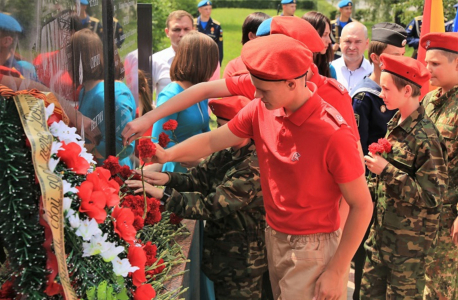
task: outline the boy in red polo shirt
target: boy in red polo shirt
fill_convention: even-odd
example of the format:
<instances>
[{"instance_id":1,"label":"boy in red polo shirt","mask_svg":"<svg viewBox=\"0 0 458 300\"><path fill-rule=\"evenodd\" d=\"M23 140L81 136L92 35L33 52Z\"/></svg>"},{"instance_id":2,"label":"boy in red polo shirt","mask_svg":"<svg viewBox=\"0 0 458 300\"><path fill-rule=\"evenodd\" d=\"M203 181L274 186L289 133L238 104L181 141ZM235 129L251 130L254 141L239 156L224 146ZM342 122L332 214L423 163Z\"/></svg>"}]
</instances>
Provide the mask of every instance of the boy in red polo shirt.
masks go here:
<instances>
[{"instance_id":1,"label":"boy in red polo shirt","mask_svg":"<svg viewBox=\"0 0 458 300\"><path fill-rule=\"evenodd\" d=\"M253 138L258 152L267 223L266 238L270 276L275 299L345 299L343 292L346 285L344 280L350 262L364 234L372 213L371 199L364 176L364 171L355 140L350 129L339 113L316 94L316 85L306 81L306 73L312 63L313 55L303 43L283 35L273 35L248 42L242 49L242 59L250 73L256 89L256 99L251 102L228 124L210 132L196 136L166 150L158 147L154 160L158 162L187 160L191 157L201 157L238 143L242 138ZM338 207L342 194L350 206L350 212L343 234L341 234Z\"/></svg>"}]
</instances>

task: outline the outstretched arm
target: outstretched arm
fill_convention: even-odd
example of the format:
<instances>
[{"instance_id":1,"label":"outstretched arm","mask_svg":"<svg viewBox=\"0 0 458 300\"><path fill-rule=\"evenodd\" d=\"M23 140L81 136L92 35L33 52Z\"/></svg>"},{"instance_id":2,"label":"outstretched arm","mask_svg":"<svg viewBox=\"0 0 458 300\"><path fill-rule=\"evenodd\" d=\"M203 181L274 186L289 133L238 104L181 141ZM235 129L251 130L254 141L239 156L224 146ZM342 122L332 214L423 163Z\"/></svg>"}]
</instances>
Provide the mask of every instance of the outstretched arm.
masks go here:
<instances>
[{"instance_id":1,"label":"outstretched arm","mask_svg":"<svg viewBox=\"0 0 458 300\"><path fill-rule=\"evenodd\" d=\"M227 125L224 126L212 131L196 135L168 149L164 149L158 145L156 145L157 149L155 156L153 158L153 162L163 163L168 162L182 162L193 161L234 145L240 144L243 140L243 138L238 137L230 131Z\"/></svg>"},{"instance_id":2,"label":"outstretched arm","mask_svg":"<svg viewBox=\"0 0 458 300\"><path fill-rule=\"evenodd\" d=\"M139 118L136 119L126 125L122 133L123 141L124 145L130 144L135 139L140 136L157 121L170 115L183 110L207 98L216 98L230 96L232 96L227 88L225 79L200 83L193 86L173 97L163 104Z\"/></svg>"}]
</instances>

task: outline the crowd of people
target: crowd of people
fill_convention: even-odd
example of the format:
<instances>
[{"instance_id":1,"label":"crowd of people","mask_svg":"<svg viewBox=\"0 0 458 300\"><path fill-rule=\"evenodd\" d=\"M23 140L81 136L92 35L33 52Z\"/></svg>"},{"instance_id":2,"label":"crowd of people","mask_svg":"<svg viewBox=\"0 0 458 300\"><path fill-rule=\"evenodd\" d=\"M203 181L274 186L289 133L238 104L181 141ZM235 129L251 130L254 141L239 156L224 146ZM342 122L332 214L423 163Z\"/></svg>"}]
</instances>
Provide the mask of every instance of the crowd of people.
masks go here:
<instances>
[{"instance_id":1,"label":"crowd of people","mask_svg":"<svg viewBox=\"0 0 458 300\"><path fill-rule=\"evenodd\" d=\"M152 74L143 73L139 65L138 100L123 81L124 69L118 56L115 70L116 142L121 164L133 167L135 160L135 139L168 133L174 139L164 148L158 145L152 163L142 168L145 181L127 180L129 186L163 201L166 209L181 217L204 221L201 265L202 277L200 299L346 299L349 271L353 260L355 288L353 299L458 299L458 190L458 32L430 33L420 38L421 18L416 18L407 27L387 22L374 24L370 41L367 26L352 18L352 0L338 2L339 15L335 21L315 10L296 17L296 0L281 0L282 14L272 17L260 11L247 16L242 27L242 53L225 66L223 79L219 79L223 53L223 25L211 18L212 2L205 0L197 4L198 18L183 10L172 11L164 24L171 46L152 55ZM78 108L73 119L86 133L87 146L100 164L105 157L104 80L103 56L100 25L82 9L79 14L71 14L68 68L61 72L41 72L40 65L58 55L41 56L32 64L20 59L13 51L22 28L10 15L0 13L0 83L33 80L37 89L51 88L54 76L74 90ZM423 47L426 52L425 64L405 55L405 45ZM173 119L179 124L172 133L162 126ZM209 130L210 112L216 116L218 129ZM438 87L422 97L421 88L430 85ZM122 42L115 38L114 47L121 47ZM154 90L148 88L150 74ZM80 0L81 7L87 6L87 0ZM418 30L416 41L411 35Z\"/></svg>"}]
</instances>

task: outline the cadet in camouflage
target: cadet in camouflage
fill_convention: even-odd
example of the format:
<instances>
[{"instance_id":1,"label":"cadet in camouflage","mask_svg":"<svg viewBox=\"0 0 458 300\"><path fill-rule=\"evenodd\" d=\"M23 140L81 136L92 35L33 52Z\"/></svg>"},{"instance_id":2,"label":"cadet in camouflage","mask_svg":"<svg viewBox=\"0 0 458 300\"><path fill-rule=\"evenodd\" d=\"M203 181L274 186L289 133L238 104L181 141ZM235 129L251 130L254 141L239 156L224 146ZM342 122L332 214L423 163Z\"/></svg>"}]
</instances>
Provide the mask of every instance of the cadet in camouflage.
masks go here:
<instances>
[{"instance_id":1,"label":"cadet in camouflage","mask_svg":"<svg viewBox=\"0 0 458 300\"><path fill-rule=\"evenodd\" d=\"M376 217L365 245L367 256L361 287L361 299L422 299L425 285L425 260L435 245L439 228L439 220L443 197L447 186L446 149L442 138L431 120L426 116L424 108L419 106L420 86L428 80L429 74L421 62L405 57L382 54L381 97L389 109L400 108L388 124L386 139L390 142L392 149L386 156L386 160L374 153L365 157L369 170L377 174L376 205ZM393 79L389 82L386 78L393 78L399 73L403 82L401 92ZM407 89L404 84L408 83L412 92L408 99L400 99ZM410 110L405 106L396 104L410 102ZM394 89L399 93L392 98ZM407 116L402 113L414 110Z\"/></svg>"},{"instance_id":2,"label":"cadet in camouflage","mask_svg":"<svg viewBox=\"0 0 458 300\"><path fill-rule=\"evenodd\" d=\"M427 50L426 55L427 67L432 74L431 85L440 87L427 94L423 99L422 104L427 114L435 124L444 139L447 150L448 164L449 187L443 198L443 207L440 213L440 229L436 248L432 256L428 258L426 272L426 285L424 299L458 299L458 279L457 275L458 265L458 247L456 246L457 230L458 178L458 112L458 33L431 33L424 36L420 41L420 46Z\"/></svg>"}]
</instances>

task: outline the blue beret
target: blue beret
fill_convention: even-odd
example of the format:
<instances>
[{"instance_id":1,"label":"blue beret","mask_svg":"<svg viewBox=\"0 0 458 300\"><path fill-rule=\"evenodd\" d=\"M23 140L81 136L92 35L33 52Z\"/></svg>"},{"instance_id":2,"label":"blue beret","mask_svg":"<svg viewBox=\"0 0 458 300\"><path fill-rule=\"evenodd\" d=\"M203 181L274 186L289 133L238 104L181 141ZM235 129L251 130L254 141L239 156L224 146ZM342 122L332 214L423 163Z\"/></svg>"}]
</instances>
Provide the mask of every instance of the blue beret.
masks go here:
<instances>
[{"instance_id":1,"label":"blue beret","mask_svg":"<svg viewBox=\"0 0 458 300\"><path fill-rule=\"evenodd\" d=\"M80 0L80 3L83 5L89 5L89 4L88 0Z\"/></svg>"},{"instance_id":2,"label":"blue beret","mask_svg":"<svg viewBox=\"0 0 458 300\"><path fill-rule=\"evenodd\" d=\"M260 25L257 30L256 35L257 36L265 36L270 35L271 29L271 24L273 19L271 16L271 18L264 20Z\"/></svg>"},{"instance_id":3,"label":"blue beret","mask_svg":"<svg viewBox=\"0 0 458 300\"><path fill-rule=\"evenodd\" d=\"M351 0L343 0L338 3L338 7L341 8L348 6L352 6L353 5Z\"/></svg>"},{"instance_id":4,"label":"blue beret","mask_svg":"<svg viewBox=\"0 0 458 300\"><path fill-rule=\"evenodd\" d=\"M295 4L296 2L296 0L282 0L281 3L282 4Z\"/></svg>"},{"instance_id":5,"label":"blue beret","mask_svg":"<svg viewBox=\"0 0 458 300\"><path fill-rule=\"evenodd\" d=\"M11 16L3 13L0 13L0 30L4 30L7 31L20 33L22 32L22 28L18 21Z\"/></svg>"},{"instance_id":6,"label":"blue beret","mask_svg":"<svg viewBox=\"0 0 458 300\"><path fill-rule=\"evenodd\" d=\"M198 8L203 7L208 5L212 5L212 2L207 0L203 0L199 2L197 6Z\"/></svg>"}]
</instances>

